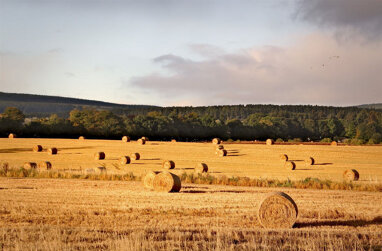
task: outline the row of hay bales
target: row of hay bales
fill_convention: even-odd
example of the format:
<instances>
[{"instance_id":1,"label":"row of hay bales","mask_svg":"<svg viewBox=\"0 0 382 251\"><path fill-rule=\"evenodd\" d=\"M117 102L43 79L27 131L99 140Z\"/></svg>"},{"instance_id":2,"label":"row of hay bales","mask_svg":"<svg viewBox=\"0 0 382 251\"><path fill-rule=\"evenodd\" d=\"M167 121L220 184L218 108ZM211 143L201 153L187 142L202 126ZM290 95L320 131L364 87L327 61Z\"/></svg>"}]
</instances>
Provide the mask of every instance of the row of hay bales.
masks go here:
<instances>
[{"instance_id":1,"label":"row of hay bales","mask_svg":"<svg viewBox=\"0 0 382 251\"><path fill-rule=\"evenodd\" d=\"M49 155L56 155L58 153L58 149L55 147L51 147L45 150L47 151ZM32 147L32 151L35 152L43 152L44 148L40 145L36 145Z\"/></svg>"},{"instance_id":2,"label":"row of hay bales","mask_svg":"<svg viewBox=\"0 0 382 251\"><path fill-rule=\"evenodd\" d=\"M275 143L276 142L272 139L267 139L266 141L266 145L274 145ZM337 146L338 144L338 142L334 141L332 141L330 145L333 146Z\"/></svg>"}]
</instances>

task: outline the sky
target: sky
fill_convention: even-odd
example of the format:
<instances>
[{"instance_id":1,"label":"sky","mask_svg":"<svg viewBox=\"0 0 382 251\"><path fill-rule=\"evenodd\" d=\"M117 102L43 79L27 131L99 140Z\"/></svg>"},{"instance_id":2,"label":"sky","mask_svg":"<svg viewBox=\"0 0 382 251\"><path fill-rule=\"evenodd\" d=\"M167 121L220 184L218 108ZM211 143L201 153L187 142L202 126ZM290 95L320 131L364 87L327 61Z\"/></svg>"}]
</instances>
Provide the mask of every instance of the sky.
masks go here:
<instances>
[{"instance_id":1,"label":"sky","mask_svg":"<svg viewBox=\"0 0 382 251\"><path fill-rule=\"evenodd\" d=\"M141 104L165 106L188 106L254 104L303 104L343 106L382 102L382 0L256 0L142 0L138 1L96 0L0 0L0 91L8 92L63 96L127 104Z\"/></svg>"}]
</instances>

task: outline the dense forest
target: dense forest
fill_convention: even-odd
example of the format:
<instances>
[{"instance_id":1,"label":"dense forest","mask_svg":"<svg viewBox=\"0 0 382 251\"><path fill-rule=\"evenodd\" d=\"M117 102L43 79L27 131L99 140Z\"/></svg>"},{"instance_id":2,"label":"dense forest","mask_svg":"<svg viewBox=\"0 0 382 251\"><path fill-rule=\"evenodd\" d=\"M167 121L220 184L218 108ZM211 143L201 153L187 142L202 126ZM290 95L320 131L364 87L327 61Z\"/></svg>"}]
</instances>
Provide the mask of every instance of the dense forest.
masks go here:
<instances>
[{"instance_id":1,"label":"dense forest","mask_svg":"<svg viewBox=\"0 0 382 251\"><path fill-rule=\"evenodd\" d=\"M183 141L209 140L214 137L219 137L226 140L263 140L267 138L279 139L277 141L329 141L334 140L360 144L366 143L373 144L382 143L382 110L365 109L354 107L332 107L299 105L295 106L260 105L235 105L233 106L184 107L142 107L131 110L125 108L108 110L100 110L85 108L72 110L67 117L62 117L52 113L49 117L28 119L19 108L11 107L5 109L0 118L0 133L3 137L12 131L23 137L66 137L73 138L83 135L89 138L119 138L123 135L129 135L132 139L144 136L157 140L166 140L175 139Z\"/></svg>"}]
</instances>

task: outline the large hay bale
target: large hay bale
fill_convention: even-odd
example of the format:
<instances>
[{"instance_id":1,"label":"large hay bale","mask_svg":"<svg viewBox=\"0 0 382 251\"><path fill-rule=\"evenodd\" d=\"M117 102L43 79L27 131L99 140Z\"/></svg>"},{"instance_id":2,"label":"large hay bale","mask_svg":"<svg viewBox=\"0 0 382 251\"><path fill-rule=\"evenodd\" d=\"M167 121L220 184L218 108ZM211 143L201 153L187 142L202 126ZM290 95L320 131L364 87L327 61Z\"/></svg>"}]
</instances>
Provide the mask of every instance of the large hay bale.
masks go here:
<instances>
[{"instance_id":1,"label":"large hay bale","mask_svg":"<svg viewBox=\"0 0 382 251\"><path fill-rule=\"evenodd\" d=\"M195 170L193 170L197 173L207 173L208 171L208 165L204 163L200 163L195 166Z\"/></svg>"},{"instance_id":2,"label":"large hay bale","mask_svg":"<svg viewBox=\"0 0 382 251\"><path fill-rule=\"evenodd\" d=\"M357 170L353 169L349 169L347 170L343 173L343 177L345 181L355 181L359 180L359 174Z\"/></svg>"},{"instance_id":3,"label":"large hay bale","mask_svg":"<svg viewBox=\"0 0 382 251\"><path fill-rule=\"evenodd\" d=\"M145 176L143 180L144 187L151 190L154 190L154 187L153 182L156 175L160 173L161 172L155 171L151 171L149 172L145 175Z\"/></svg>"},{"instance_id":4,"label":"large hay bale","mask_svg":"<svg viewBox=\"0 0 382 251\"><path fill-rule=\"evenodd\" d=\"M137 140L137 143L141 145L144 145L146 142L146 140L142 138L141 138Z\"/></svg>"},{"instance_id":5,"label":"large hay bale","mask_svg":"<svg viewBox=\"0 0 382 251\"><path fill-rule=\"evenodd\" d=\"M153 186L155 191L164 192L179 192L181 188L181 182L180 178L176 175L172 173L166 171L160 173L156 175L153 181Z\"/></svg>"},{"instance_id":6,"label":"large hay bale","mask_svg":"<svg viewBox=\"0 0 382 251\"><path fill-rule=\"evenodd\" d=\"M80 140L85 140L85 137L84 136L80 136L79 139Z\"/></svg>"},{"instance_id":7,"label":"large hay bale","mask_svg":"<svg viewBox=\"0 0 382 251\"><path fill-rule=\"evenodd\" d=\"M36 169L37 168L37 164L34 162L25 162L23 167L25 168L23 169Z\"/></svg>"},{"instance_id":8,"label":"large hay bale","mask_svg":"<svg viewBox=\"0 0 382 251\"><path fill-rule=\"evenodd\" d=\"M163 160L162 166L163 168L168 169L174 169L175 167L175 162L171 160L165 160L164 162Z\"/></svg>"},{"instance_id":9,"label":"large hay bale","mask_svg":"<svg viewBox=\"0 0 382 251\"><path fill-rule=\"evenodd\" d=\"M274 144L274 140L272 139L267 139L266 141L266 145L273 145Z\"/></svg>"},{"instance_id":10,"label":"large hay bale","mask_svg":"<svg viewBox=\"0 0 382 251\"><path fill-rule=\"evenodd\" d=\"M130 142L130 137L126 136L123 136L122 139L123 142Z\"/></svg>"},{"instance_id":11,"label":"large hay bale","mask_svg":"<svg viewBox=\"0 0 382 251\"><path fill-rule=\"evenodd\" d=\"M220 157L228 156L227 155L227 150L223 149L219 149L221 150L216 150L215 154L219 156Z\"/></svg>"},{"instance_id":12,"label":"large hay bale","mask_svg":"<svg viewBox=\"0 0 382 251\"><path fill-rule=\"evenodd\" d=\"M218 138L214 138L212 141L212 143L217 145L221 143L221 140Z\"/></svg>"},{"instance_id":13,"label":"large hay bale","mask_svg":"<svg viewBox=\"0 0 382 251\"><path fill-rule=\"evenodd\" d=\"M8 172L9 168L9 163L7 162L1 162L0 165L1 170L5 173Z\"/></svg>"},{"instance_id":14,"label":"large hay bale","mask_svg":"<svg viewBox=\"0 0 382 251\"><path fill-rule=\"evenodd\" d=\"M58 153L58 149L54 147L48 149L48 154L51 155L56 155Z\"/></svg>"},{"instance_id":15,"label":"large hay bale","mask_svg":"<svg viewBox=\"0 0 382 251\"><path fill-rule=\"evenodd\" d=\"M38 164L38 168L42 169L46 169L49 170L53 167L52 166L51 162L47 161L43 161Z\"/></svg>"},{"instance_id":16,"label":"large hay bale","mask_svg":"<svg viewBox=\"0 0 382 251\"><path fill-rule=\"evenodd\" d=\"M274 192L266 195L260 203L260 206L258 210L258 217L261 225L265 228L292 228L295 223L297 219L298 213L298 209L296 204L291 197L286 194L282 192Z\"/></svg>"},{"instance_id":17,"label":"large hay bale","mask_svg":"<svg viewBox=\"0 0 382 251\"><path fill-rule=\"evenodd\" d=\"M288 161L288 155L286 154L281 154L280 157L280 159L284 161Z\"/></svg>"},{"instance_id":18,"label":"large hay bale","mask_svg":"<svg viewBox=\"0 0 382 251\"><path fill-rule=\"evenodd\" d=\"M94 159L97 160L101 160L105 159L106 156L104 152L98 152L94 154Z\"/></svg>"},{"instance_id":19,"label":"large hay bale","mask_svg":"<svg viewBox=\"0 0 382 251\"><path fill-rule=\"evenodd\" d=\"M337 146L338 144L336 141L332 141L331 144L331 146Z\"/></svg>"},{"instance_id":20,"label":"large hay bale","mask_svg":"<svg viewBox=\"0 0 382 251\"><path fill-rule=\"evenodd\" d=\"M130 156L131 159L134 160L140 160L140 156L141 157L139 153L132 153Z\"/></svg>"},{"instance_id":21,"label":"large hay bale","mask_svg":"<svg viewBox=\"0 0 382 251\"><path fill-rule=\"evenodd\" d=\"M305 163L307 166L314 165L315 161L313 157L308 157L310 158L305 159Z\"/></svg>"},{"instance_id":22,"label":"large hay bale","mask_svg":"<svg viewBox=\"0 0 382 251\"><path fill-rule=\"evenodd\" d=\"M143 135L142 139L146 141L145 142L149 141L149 138L148 137L144 137Z\"/></svg>"},{"instance_id":23,"label":"large hay bale","mask_svg":"<svg viewBox=\"0 0 382 251\"><path fill-rule=\"evenodd\" d=\"M125 165L125 164L129 164L131 161L130 157L128 156L122 156L120 159L120 164Z\"/></svg>"},{"instance_id":24,"label":"large hay bale","mask_svg":"<svg viewBox=\"0 0 382 251\"><path fill-rule=\"evenodd\" d=\"M8 138L13 139L11 138L16 138L17 137L16 134L12 133L10 133L8 137Z\"/></svg>"},{"instance_id":25,"label":"large hay bale","mask_svg":"<svg viewBox=\"0 0 382 251\"><path fill-rule=\"evenodd\" d=\"M217 145L216 150L220 150L224 149L224 146L222 145Z\"/></svg>"},{"instance_id":26,"label":"large hay bale","mask_svg":"<svg viewBox=\"0 0 382 251\"><path fill-rule=\"evenodd\" d=\"M32 152L42 152L43 148L41 145L37 145L33 146L32 150L34 151Z\"/></svg>"},{"instance_id":27,"label":"large hay bale","mask_svg":"<svg viewBox=\"0 0 382 251\"><path fill-rule=\"evenodd\" d=\"M296 164L292 161L287 161L284 163L284 167L290 170L295 170L296 166Z\"/></svg>"}]
</instances>

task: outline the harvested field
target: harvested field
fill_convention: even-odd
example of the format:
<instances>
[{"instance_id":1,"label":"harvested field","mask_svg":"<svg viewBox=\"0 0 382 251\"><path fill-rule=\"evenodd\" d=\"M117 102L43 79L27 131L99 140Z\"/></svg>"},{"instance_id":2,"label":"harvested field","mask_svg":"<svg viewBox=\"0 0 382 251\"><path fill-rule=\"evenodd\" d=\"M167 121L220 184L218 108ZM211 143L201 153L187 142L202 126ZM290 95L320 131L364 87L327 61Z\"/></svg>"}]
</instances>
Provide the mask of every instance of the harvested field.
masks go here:
<instances>
[{"instance_id":1,"label":"harvested field","mask_svg":"<svg viewBox=\"0 0 382 251\"><path fill-rule=\"evenodd\" d=\"M286 230L263 229L256 215L262 197L267 193L280 190L275 189L183 184L180 193L163 193L145 190L140 182L39 179L22 179L0 178L0 199L2 203L0 210L0 242L3 249L30 250L98 250L102 249L125 250L213 250L283 250L287 249L314 250L380 250L382 246L382 208L378 202L382 201L381 192L325 191L292 189L281 190L292 197L298 207L298 218L294 228Z\"/></svg>"},{"instance_id":2,"label":"harvested field","mask_svg":"<svg viewBox=\"0 0 382 251\"><path fill-rule=\"evenodd\" d=\"M228 155L221 159L215 153L217 147L210 142L206 143L158 142L150 141L143 145L139 145L134 141L126 143L119 140L87 140L83 141L67 139L27 139L17 138L13 139L1 138L0 143L0 160L8 162L10 167L22 167L25 162L36 162L47 161L51 162L55 170L77 170L97 167L101 164L106 167L108 174L123 174L127 172L132 172L139 177L149 171L161 171L163 160L170 159L176 163L176 167L173 171L177 176L185 172L194 172L195 164L202 162L208 165L210 174L215 176L224 175L228 177L235 176L244 176L254 178L288 180L300 180L308 177L338 181L342 181L344 171L348 169L356 169L360 175L358 183L382 183L382 146L342 146L332 147L328 145L276 145L268 146L264 144L230 144L224 145ZM119 158L138 151L142 156L139 162L133 162L126 168L119 168ZM60 151L58 155L48 155L43 152L31 152L32 147L38 144L42 145L45 150L55 145ZM280 154L287 154L290 160L296 164L296 169L292 171L284 168L284 163L280 161ZM104 151L107 159L100 161L94 159L94 152ZM314 157L315 163L311 166L306 166L304 160L309 157Z\"/></svg>"}]
</instances>

